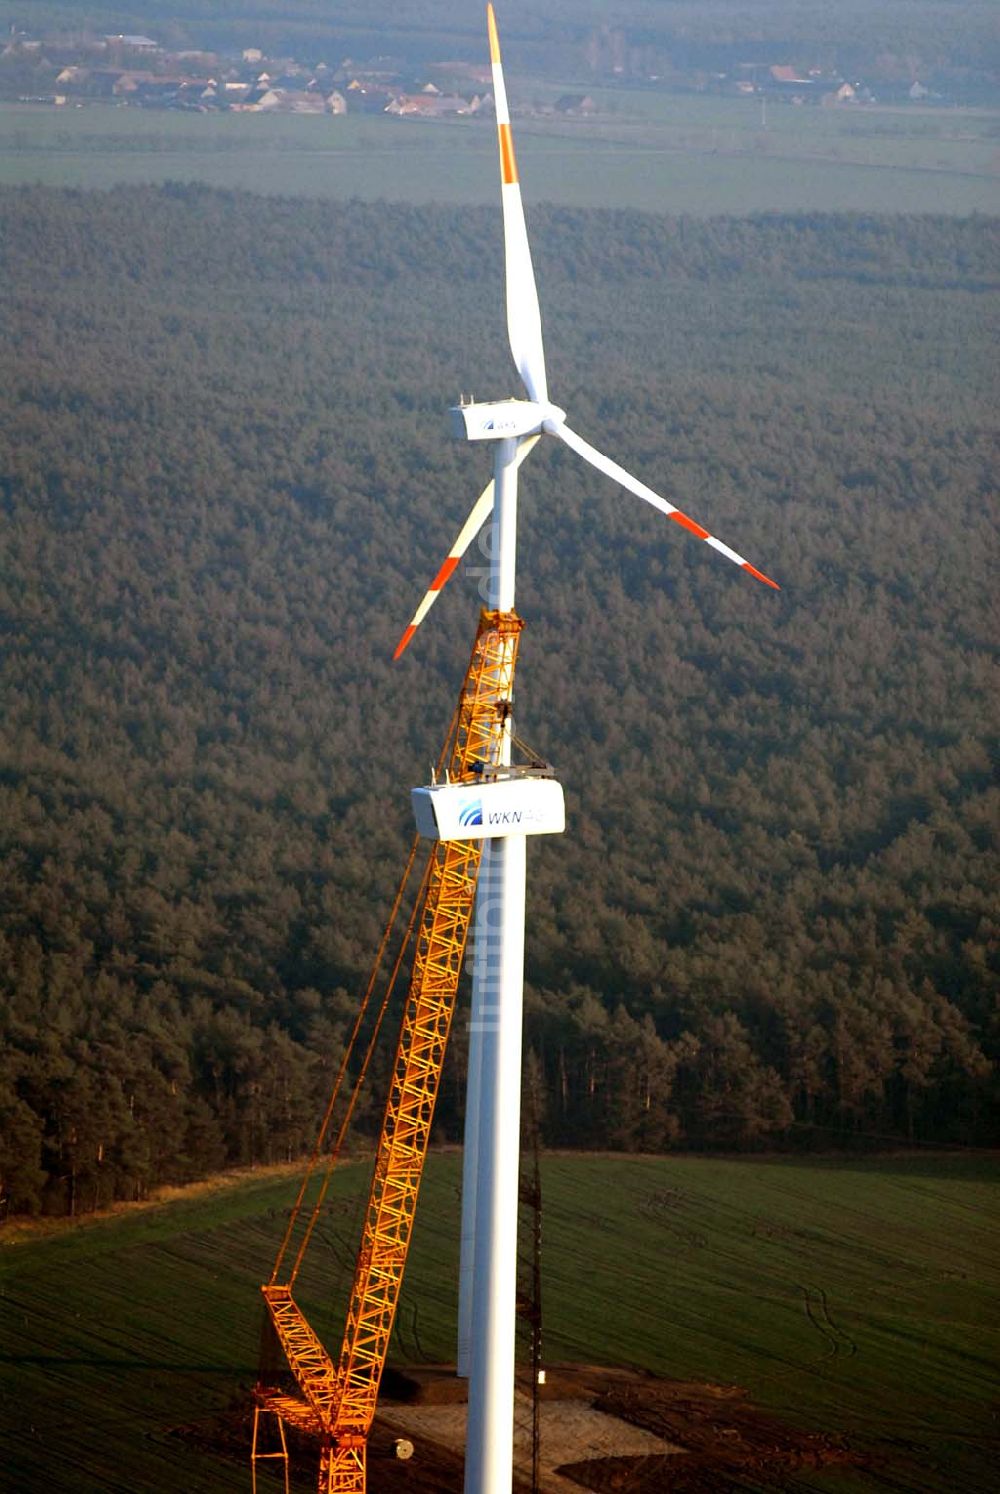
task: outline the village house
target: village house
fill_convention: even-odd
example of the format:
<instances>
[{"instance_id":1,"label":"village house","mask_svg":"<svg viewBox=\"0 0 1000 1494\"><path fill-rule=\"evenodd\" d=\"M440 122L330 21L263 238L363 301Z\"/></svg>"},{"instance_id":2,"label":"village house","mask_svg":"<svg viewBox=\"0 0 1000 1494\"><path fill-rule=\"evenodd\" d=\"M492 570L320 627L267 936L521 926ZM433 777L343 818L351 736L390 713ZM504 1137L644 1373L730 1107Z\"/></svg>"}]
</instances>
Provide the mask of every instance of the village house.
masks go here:
<instances>
[{"instance_id":1,"label":"village house","mask_svg":"<svg viewBox=\"0 0 1000 1494\"><path fill-rule=\"evenodd\" d=\"M327 112L327 102L321 93L301 89L269 88L251 107L259 112L283 112L301 114L319 114Z\"/></svg>"},{"instance_id":2,"label":"village house","mask_svg":"<svg viewBox=\"0 0 1000 1494\"><path fill-rule=\"evenodd\" d=\"M482 106L482 100L476 95L470 101L458 95L447 95L426 91L416 94L401 94L392 99L385 107L385 113L404 117L438 118L449 115L468 115L478 113Z\"/></svg>"},{"instance_id":3,"label":"village house","mask_svg":"<svg viewBox=\"0 0 1000 1494\"><path fill-rule=\"evenodd\" d=\"M486 89L492 84L491 68L479 64L455 60L428 64L427 71L457 83L479 89ZM453 87L453 91L458 91Z\"/></svg>"},{"instance_id":4,"label":"village house","mask_svg":"<svg viewBox=\"0 0 1000 1494\"><path fill-rule=\"evenodd\" d=\"M82 68L78 77L66 85L68 93L95 100L111 99L114 95L114 87L121 74L118 70L107 68Z\"/></svg>"},{"instance_id":5,"label":"village house","mask_svg":"<svg viewBox=\"0 0 1000 1494\"><path fill-rule=\"evenodd\" d=\"M423 76L416 76L412 63L384 55L356 61L347 56L334 66L321 60L308 65L290 57L269 56L263 48L251 46L225 58L206 50L169 51L153 38L140 33L54 35L42 40L14 30L0 46L0 97L52 102L56 96L76 103L105 101L147 107L270 112L389 114L396 117L426 119L480 115L493 109L489 67L459 58L423 63ZM875 104L875 94L862 78L850 81L819 65L751 57L734 63L725 71L678 70L643 73L646 82L668 77L668 87L682 83L690 89L800 105L855 106ZM571 120L587 118L598 112L593 96L568 92L534 111ZM925 84L910 77L879 88L879 99L915 104L942 99Z\"/></svg>"},{"instance_id":6,"label":"village house","mask_svg":"<svg viewBox=\"0 0 1000 1494\"><path fill-rule=\"evenodd\" d=\"M117 35L104 35L104 40L106 44L138 51L154 52L159 50L159 43L153 39L143 35L115 34Z\"/></svg>"},{"instance_id":7,"label":"village house","mask_svg":"<svg viewBox=\"0 0 1000 1494\"><path fill-rule=\"evenodd\" d=\"M569 117L585 117L592 116L596 111L596 105L593 99L588 95L568 94L562 96L556 100L553 106L554 112Z\"/></svg>"},{"instance_id":8,"label":"village house","mask_svg":"<svg viewBox=\"0 0 1000 1494\"><path fill-rule=\"evenodd\" d=\"M388 85L353 77L343 90L350 113L383 113L388 105L396 95L394 89Z\"/></svg>"}]
</instances>

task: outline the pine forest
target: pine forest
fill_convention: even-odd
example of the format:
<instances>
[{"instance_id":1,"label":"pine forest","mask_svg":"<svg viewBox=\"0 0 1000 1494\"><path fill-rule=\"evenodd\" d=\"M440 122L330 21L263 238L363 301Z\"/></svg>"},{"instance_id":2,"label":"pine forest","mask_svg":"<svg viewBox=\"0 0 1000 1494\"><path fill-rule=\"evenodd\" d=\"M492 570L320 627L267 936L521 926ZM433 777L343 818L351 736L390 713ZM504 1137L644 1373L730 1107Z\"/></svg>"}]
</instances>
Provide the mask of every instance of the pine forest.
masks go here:
<instances>
[{"instance_id":1,"label":"pine forest","mask_svg":"<svg viewBox=\"0 0 1000 1494\"><path fill-rule=\"evenodd\" d=\"M548 207L530 214L552 387L576 428L781 583L772 593L548 442L522 474L517 732L554 763L567 792L567 833L530 846L525 1059L547 1146L639 1151L989 1144L996 1134L998 935L996 376L990 330L998 289L997 222L983 218L822 216L684 219ZM501 228L497 210L312 202L170 184L86 193L40 187L0 188L0 960L0 1207L7 1212L77 1214L230 1166L297 1159L310 1145L412 836L408 788L428 779L468 657L488 558L477 544L398 665L392 649L489 473L489 452L448 439L447 406L516 392L503 321ZM460 1011L435 1124L439 1141L460 1139L467 1033ZM361 1129L377 1126L387 1052L360 1108Z\"/></svg>"}]
</instances>

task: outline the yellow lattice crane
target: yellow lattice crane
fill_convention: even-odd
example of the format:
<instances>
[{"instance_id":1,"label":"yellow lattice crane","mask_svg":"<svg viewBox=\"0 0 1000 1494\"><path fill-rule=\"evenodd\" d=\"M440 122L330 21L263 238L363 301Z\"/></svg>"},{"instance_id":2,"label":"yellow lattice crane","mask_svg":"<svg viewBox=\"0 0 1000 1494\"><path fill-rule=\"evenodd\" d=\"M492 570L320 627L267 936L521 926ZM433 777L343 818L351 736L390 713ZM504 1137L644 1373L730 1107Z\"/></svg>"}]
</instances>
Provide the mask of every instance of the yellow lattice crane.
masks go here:
<instances>
[{"instance_id":1,"label":"yellow lattice crane","mask_svg":"<svg viewBox=\"0 0 1000 1494\"><path fill-rule=\"evenodd\" d=\"M289 1490L288 1427L308 1434L319 1444L319 1494L364 1494L367 1444L400 1292L416 1204L473 908L482 840L436 840L382 999L382 1014L408 948L412 948L412 971L391 1075L339 1358L333 1360L295 1301L293 1289L324 1200L371 1051L369 1044L351 1097L337 1126L333 1122L348 1067L419 849L415 841L321 1128L272 1272L262 1290L266 1306L265 1338L280 1347L295 1385L294 1394L282 1388L265 1352L255 1396L252 1460L254 1490L261 1462L278 1459ZM499 760L501 740L509 730L512 687L522 621L514 612L483 611L456 712L437 770L453 783L479 782L484 770ZM265 1450L262 1422L271 1417L277 1423L277 1449ZM307 1208L305 1200L311 1179L321 1176L317 1199Z\"/></svg>"}]
</instances>

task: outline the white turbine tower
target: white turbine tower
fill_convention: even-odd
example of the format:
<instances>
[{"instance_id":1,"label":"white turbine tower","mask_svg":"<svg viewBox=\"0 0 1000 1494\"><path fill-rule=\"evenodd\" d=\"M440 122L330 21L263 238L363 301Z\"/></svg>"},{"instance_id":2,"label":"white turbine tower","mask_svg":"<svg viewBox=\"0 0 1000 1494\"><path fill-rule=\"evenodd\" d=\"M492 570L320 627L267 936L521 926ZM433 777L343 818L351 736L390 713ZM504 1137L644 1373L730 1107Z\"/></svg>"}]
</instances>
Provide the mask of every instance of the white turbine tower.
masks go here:
<instances>
[{"instance_id":1,"label":"white turbine tower","mask_svg":"<svg viewBox=\"0 0 1000 1494\"><path fill-rule=\"evenodd\" d=\"M459 1372L470 1378L465 1494L509 1494L512 1481L512 1449L521 1047L525 890L525 835L516 833L486 841L478 896L463 1191L462 1256L459 1319ZM401 638L394 656L398 660L487 517L493 515L489 607L501 612L513 611L515 596L517 469L544 433L556 437L589 463L767 585L777 589L776 583L572 430L563 411L549 401L537 293L522 205L494 12L486 6L499 146L505 251L507 327L511 351L528 398L462 405L452 411L454 433L467 440L494 442L494 477L477 500L442 566ZM500 739L498 765L510 762L510 734L505 730Z\"/></svg>"}]
</instances>

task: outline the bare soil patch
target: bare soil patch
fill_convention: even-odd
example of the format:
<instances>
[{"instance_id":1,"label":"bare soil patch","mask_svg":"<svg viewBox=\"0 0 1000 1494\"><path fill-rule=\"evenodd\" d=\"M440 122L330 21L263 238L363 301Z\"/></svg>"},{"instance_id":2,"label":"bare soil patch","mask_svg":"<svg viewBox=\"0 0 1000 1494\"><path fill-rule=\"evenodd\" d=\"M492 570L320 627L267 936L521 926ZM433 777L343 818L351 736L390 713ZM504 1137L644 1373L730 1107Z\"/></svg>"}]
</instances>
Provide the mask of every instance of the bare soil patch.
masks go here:
<instances>
[{"instance_id":1,"label":"bare soil patch","mask_svg":"<svg viewBox=\"0 0 1000 1494\"><path fill-rule=\"evenodd\" d=\"M592 1366L569 1365L550 1368L540 1394L540 1487L544 1494L579 1494L581 1488L599 1494L666 1494L723 1494L743 1488L748 1477L778 1491L796 1470L859 1462L841 1436L797 1430L756 1408L740 1387L665 1380L641 1372ZM465 1386L451 1367L437 1366L387 1374L372 1444L369 1483L370 1494L430 1494L460 1491L466 1419ZM521 1494L531 1488L531 1385L518 1386L515 1416L515 1489ZM405 1464L393 1464L390 1449L398 1436L414 1442L414 1456Z\"/></svg>"}]
</instances>

